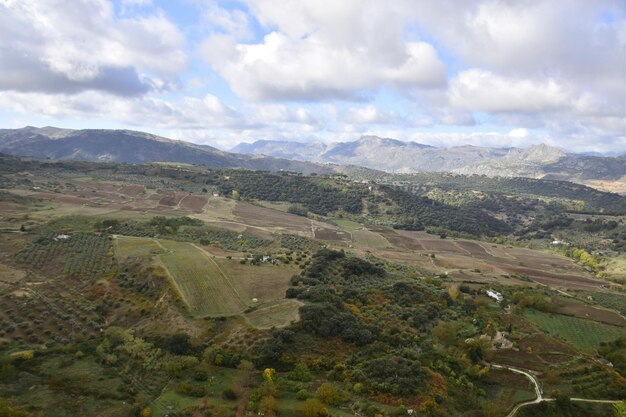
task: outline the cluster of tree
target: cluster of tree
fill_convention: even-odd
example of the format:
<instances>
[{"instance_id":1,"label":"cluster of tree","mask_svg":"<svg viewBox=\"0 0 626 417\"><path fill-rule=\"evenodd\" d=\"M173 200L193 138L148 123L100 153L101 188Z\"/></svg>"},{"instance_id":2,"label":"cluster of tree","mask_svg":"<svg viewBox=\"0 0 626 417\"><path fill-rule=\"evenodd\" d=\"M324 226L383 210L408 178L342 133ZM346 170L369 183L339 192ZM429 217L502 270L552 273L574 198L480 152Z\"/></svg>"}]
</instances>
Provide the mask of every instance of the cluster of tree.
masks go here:
<instances>
[{"instance_id":1,"label":"cluster of tree","mask_svg":"<svg viewBox=\"0 0 626 417\"><path fill-rule=\"evenodd\" d=\"M584 249L578 248L567 248L563 251L565 255L573 259L578 263L583 266L588 268L593 271L599 271L601 268L601 260L598 256L588 252Z\"/></svg>"},{"instance_id":2,"label":"cluster of tree","mask_svg":"<svg viewBox=\"0 0 626 417\"><path fill-rule=\"evenodd\" d=\"M101 227L107 225L106 229L108 233L132 236L165 236L170 239L196 242L205 245L217 246L230 250L250 250L268 246L272 241L246 232L240 233L205 225L201 220L187 217L169 217L157 216L146 222L139 222L130 220L124 221L111 221L105 220L96 226Z\"/></svg>"},{"instance_id":3,"label":"cluster of tree","mask_svg":"<svg viewBox=\"0 0 626 417\"><path fill-rule=\"evenodd\" d=\"M223 176L214 176L206 180L205 184L217 186L223 195L231 195L234 189L243 198L271 201L284 201L300 205L313 213L324 215L332 212L343 211L351 213L360 213L363 208L362 200L366 195L366 190L362 187L353 186L349 187L340 187L326 183L323 178L288 175L278 175L263 171L238 171L225 171Z\"/></svg>"},{"instance_id":4,"label":"cluster of tree","mask_svg":"<svg viewBox=\"0 0 626 417\"><path fill-rule=\"evenodd\" d=\"M624 414L619 414L612 404L605 404L597 405L573 402L565 395L559 394L554 402L542 402L538 404L521 408L518 413L518 417L586 417L590 415L598 415L598 408L603 409L607 417L615 416L620 417ZM595 409L594 413L591 409Z\"/></svg>"},{"instance_id":5,"label":"cluster of tree","mask_svg":"<svg viewBox=\"0 0 626 417\"><path fill-rule=\"evenodd\" d=\"M622 375L626 375L626 337L622 337L614 341L606 343L602 343L598 351L599 354L611 362L616 370Z\"/></svg>"},{"instance_id":6,"label":"cluster of tree","mask_svg":"<svg viewBox=\"0 0 626 417\"><path fill-rule=\"evenodd\" d=\"M289 206L287 210L288 213L297 215L305 217L307 217L308 213L308 209L302 205L298 204L294 204L290 206Z\"/></svg>"},{"instance_id":7,"label":"cluster of tree","mask_svg":"<svg viewBox=\"0 0 626 417\"><path fill-rule=\"evenodd\" d=\"M358 345L364 345L371 342L380 330L374 326L369 326L364 324L349 310L345 308L342 304L320 303L316 304L307 305L300 308L300 324L303 330L326 338L339 336L346 341L355 343Z\"/></svg>"},{"instance_id":8,"label":"cluster of tree","mask_svg":"<svg viewBox=\"0 0 626 417\"><path fill-rule=\"evenodd\" d=\"M380 190L397 205L397 209L393 212L393 216L404 221L396 224L395 228L402 228L402 225L413 225L418 229L422 226L439 226L455 231L468 233L474 235L491 235L508 232L511 228L504 222L492 216L480 209L450 206L391 186L381 186Z\"/></svg>"},{"instance_id":9,"label":"cluster of tree","mask_svg":"<svg viewBox=\"0 0 626 417\"><path fill-rule=\"evenodd\" d=\"M536 196L575 201L584 201L584 206L579 211L585 211L621 214L626 213L626 198L617 194L604 192L586 186L565 181L538 179L519 177L491 177L483 175L474 175L468 176L443 173L416 173L414 174L401 174L380 180L391 182L398 182L428 189L437 188L444 190L461 190L478 191L494 195Z\"/></svg>"},{"instance_id":10,"label":"cluster of tree","mask_svg":"<svg viewBox=\"0 0 626 417\"><path fill-rule=\"evenodd\" d=\"M188 217L174 217L154 216L147 224L157 229L159 233L176 233L181 226L201 226L204 224L201 220Z\"/></svg>"},{"instance_id":11,"label":"cluster of tree","mask_svg":"<svg viewBox=\"0 0 626 417\"><path fill-rule=\"evenodd\" d=\"M618 222L613 220L611 221L604 221L600 219L592 220L587 218L583 226L584 231L589 232L596 233L602 231L612 230L618 227Z\"/></svg>"},{"instance_id":12,"label":"cluster of tree","mask_svg":"<svg viewBox=\"0 0 626 417\"><path fill-rule=\"evenodd\" d=\"M529 290L518 291L512 294L511 299L519 308L530 308L545 312L554 312L554 304L552 298L540 292L534 291L529 289Z\"/></svg>"}]
</instances>

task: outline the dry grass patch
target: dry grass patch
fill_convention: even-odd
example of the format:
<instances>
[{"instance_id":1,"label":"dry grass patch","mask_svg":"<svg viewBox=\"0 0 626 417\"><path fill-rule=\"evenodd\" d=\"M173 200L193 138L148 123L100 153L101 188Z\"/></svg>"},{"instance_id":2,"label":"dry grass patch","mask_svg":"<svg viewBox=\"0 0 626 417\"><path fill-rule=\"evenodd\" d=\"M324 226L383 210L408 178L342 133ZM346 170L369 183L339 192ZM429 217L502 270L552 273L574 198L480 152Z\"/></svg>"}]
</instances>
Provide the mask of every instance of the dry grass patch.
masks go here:
<instances>
[{"instance_id":1,"label":"dry grass patch","mask_svg":"<svg viewBox=\"0 0 626 417\"><path fill-rule=\"evenodd\" d=\"M257 328L283 327L288 325L293 321L297 321L299 318L299 314L298 310L302 303L296 300L287 299L283 300L279 300L259 306L258 308L251 312L244 315L251 325Z\"/></svg>"}]
</instances>

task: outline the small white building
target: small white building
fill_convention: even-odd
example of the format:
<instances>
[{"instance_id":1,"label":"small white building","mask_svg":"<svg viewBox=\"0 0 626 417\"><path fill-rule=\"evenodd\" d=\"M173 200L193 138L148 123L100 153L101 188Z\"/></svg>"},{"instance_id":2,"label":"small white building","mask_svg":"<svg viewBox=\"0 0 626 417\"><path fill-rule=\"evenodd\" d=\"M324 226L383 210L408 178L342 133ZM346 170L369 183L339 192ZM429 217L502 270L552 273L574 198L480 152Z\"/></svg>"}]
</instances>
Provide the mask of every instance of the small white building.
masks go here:
<instances>
[{"instance_id":1,"label":"small white building","mask_svg":"<svg viewBox=\"0 0 626 417\"><path fill-rule=\"evenodd\" d=\"M498 303L500 303L503 299L503 298L502 294L494 290L490 289L487 290L487 295L491 298L492 298Z\"/></svg>"}]
</instances>

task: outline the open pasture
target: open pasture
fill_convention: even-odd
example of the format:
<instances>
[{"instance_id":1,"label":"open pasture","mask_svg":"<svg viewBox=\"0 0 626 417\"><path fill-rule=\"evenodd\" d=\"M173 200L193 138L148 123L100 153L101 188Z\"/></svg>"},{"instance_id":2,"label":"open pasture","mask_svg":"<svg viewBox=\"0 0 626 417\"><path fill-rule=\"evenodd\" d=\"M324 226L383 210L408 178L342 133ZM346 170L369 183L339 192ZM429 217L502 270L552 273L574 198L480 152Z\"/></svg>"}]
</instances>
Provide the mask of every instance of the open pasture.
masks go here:
<instances>
[{"instance_id":1,"label":"open pasture","mask_svg":"<svg viewBox=\"0 0 626 417\"><path fill-rule=\"evenodd\" d=\"M563 339L574 346L584 351L591 352L598 348L601 342L606 342L611 341L626 335L626 329L616 326L600 323L590 320L567 316L560 314L553 314L541 312L533 310L527 310L523 316L542 330Z\"/></svg>"}]
</instances>

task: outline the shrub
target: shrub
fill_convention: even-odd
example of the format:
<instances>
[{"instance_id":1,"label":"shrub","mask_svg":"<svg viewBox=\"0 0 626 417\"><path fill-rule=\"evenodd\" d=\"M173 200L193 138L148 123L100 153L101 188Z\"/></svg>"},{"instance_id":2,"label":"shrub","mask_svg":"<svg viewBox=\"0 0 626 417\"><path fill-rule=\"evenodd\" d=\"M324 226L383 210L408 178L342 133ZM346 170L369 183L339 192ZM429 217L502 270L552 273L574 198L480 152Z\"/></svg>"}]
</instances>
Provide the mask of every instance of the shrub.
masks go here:
<instances>
[{"instance_id":1,"label":"shrub","mask_svg":"<svg viewBox=\"0 0 626 417\"><path fill-rule=\"evenodd\" d=\"M227 400L233 401L237 399L238 397L236 393L233 389L229 388L226 388L222 393L223 398Z\"/></svg>"}]
</instances>

